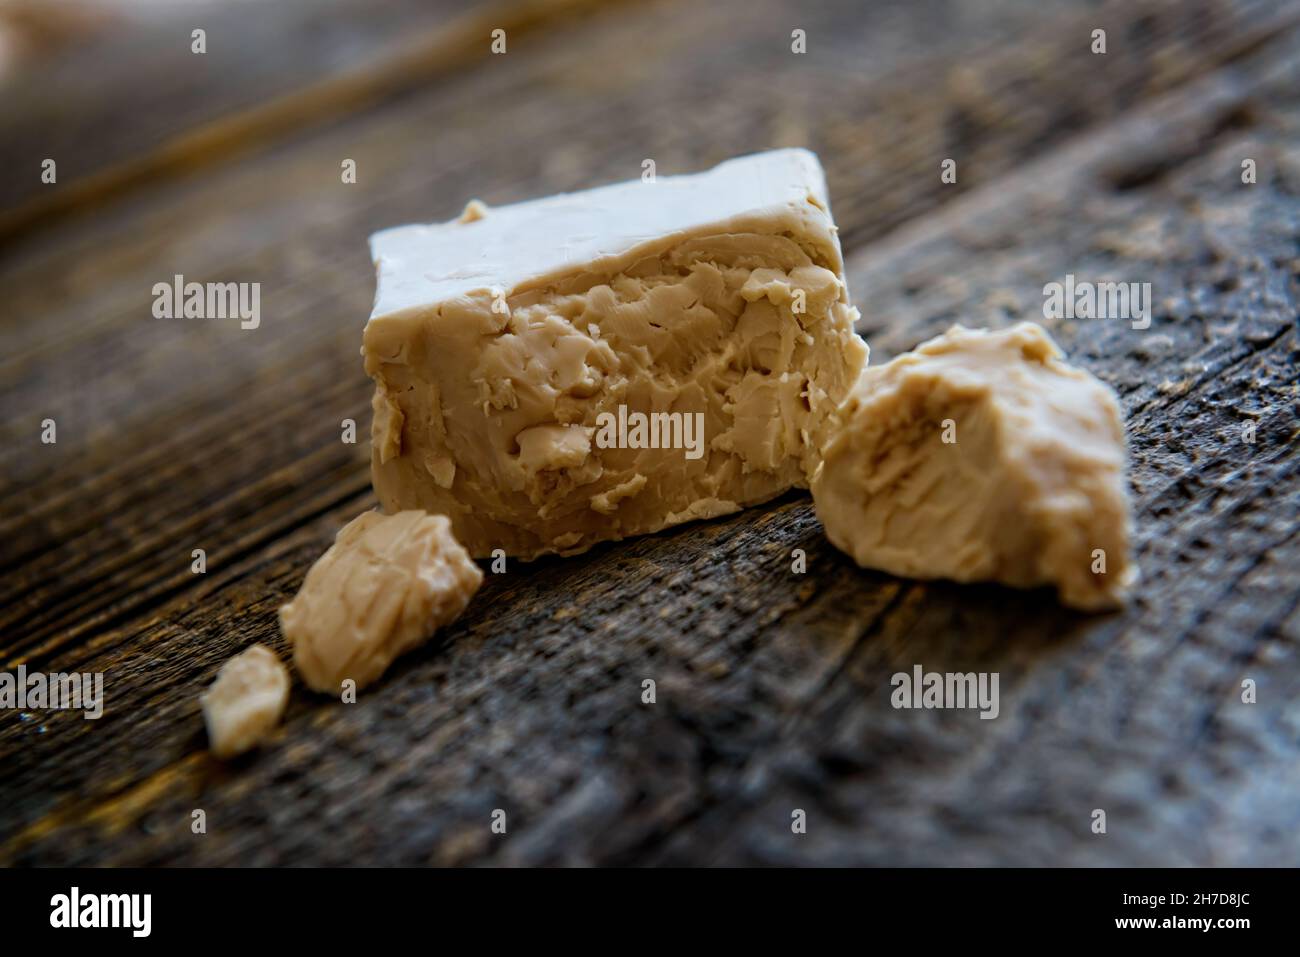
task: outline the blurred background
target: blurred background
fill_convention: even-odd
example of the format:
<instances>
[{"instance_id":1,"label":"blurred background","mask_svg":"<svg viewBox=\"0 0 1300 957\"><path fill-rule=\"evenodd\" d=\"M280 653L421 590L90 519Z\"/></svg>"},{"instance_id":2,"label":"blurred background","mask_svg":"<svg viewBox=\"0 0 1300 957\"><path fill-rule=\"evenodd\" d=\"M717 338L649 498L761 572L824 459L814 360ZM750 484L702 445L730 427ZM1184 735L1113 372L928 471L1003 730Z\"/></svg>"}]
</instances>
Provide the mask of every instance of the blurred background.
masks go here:
<instances>
[{"instance_id":1,"label":"blurred background","mask_svg":"<svg viewBox=\"0 0 1300 957\"><path fill-rule=\"evenodd\" d=\"M0 0L0 664L105 673L109 707L97 723L66 714L0 715L0 863L512 863L1155 864L1294 863L1300 853L1297 648L1296 307L1300 260L1300 5L1260 0L819 0ZM640 176L645 158L664 176L774 146L810 146L825 164L849 282L877 363L950 326L1042 321L1042 286L1068 273L1153 283L1154 326L1141 336L1122 323L1058 321L1050 329L1072 359L1118 390L1128 419L1143 587L1124 614L1083 620L1040 594L904 582L860 571L826 544L806 497L504 575L437 646L403 659L376 694L347 709L296 690L278 739L233 769L209 759L195 699L222 661L257 640L286 655L274 615L341 524L372 505L366 445L371 387L357 353L375 285L365 240L377 228L454 217L473 196L493 205ZM911 664L1002 673L1002 717L893 711L882 687ZM262 324L154 320L151 287L180 274L188 281L260 282ZM665 706L641 709L627 682L659 675ZM516 840L494 843L484 824L493 808L510 807ZM1123 837L1092 839L1089 813L1109 807ZM1245 670L1259 682L1259 708L1231 707ZM815 575L787 576L780 556L803 547ZM222 824L196 842L187 825L195 805ZM791 844L790 807L806 808L817 825ZM1248 454L1236 439L1245 420L1259 425ZM193 548L206 549L208 573L191 573ZM57 445L39 441L44 420L58 422ZM339 441L345 420L359 424L359 444Z\"/></svg>"}]
</instances>

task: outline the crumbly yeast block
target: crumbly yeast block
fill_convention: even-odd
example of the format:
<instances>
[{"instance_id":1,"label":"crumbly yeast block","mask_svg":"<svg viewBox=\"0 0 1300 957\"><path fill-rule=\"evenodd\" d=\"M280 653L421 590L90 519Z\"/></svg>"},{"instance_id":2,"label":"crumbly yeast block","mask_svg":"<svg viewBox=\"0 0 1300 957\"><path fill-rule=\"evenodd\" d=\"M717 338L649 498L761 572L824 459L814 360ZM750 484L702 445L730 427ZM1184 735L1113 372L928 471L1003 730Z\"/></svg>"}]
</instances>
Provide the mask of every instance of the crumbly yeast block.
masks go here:
<instances>
[{"instance_id":1,"label":"crumbly yeast block","mask_svg":"<svg viewBox=\"0 0 1300 957\"><path fill-rule=\"evenodd\" d=\"M1129 553L1130 511L1125 478L1125 433L1114 392L1087 373L1061 362L1061 352L1041 327L1026 322L1001 332L973 331L958 326L883 366L867 370L839 410L837 426L812 485L815 507L831 541L861 565L904 576L968 581L991 580L1021 587L1055 585L1063 603L1089 610L1117 606L1136 575Z\"/></svg>"},{"instance_id":2,"label":"crumbly yeast block","mask_svg":"<svg viewBox=\"0 0 1300 957\"><path fill-rule=\"evenodd\" d=\"M867 346L856 333L823 175L815 155L803 150L780 150L732 160L702 174L627 183L490 210L475 203L456 222L391 229L371 237L379 290L364 336L365 367L376 383L372 440L372 482L385 511L418 508L450 517L456 537L478 558L500 549L513 556L582 552L595 544L736 511L796 487L807 487L830 416L866 362Z\"/></svg>"},{"instance_id":3,"label":"crumbly yeast block","mask_svg":"<svg viewBox=\"0 0 1300 957\"><path fill-rule=\"evenodd\" d=\"M234 757L255 747L280 721L287 703L290 682L287 670L271 650L260 644L255 644L225 663L220 669L216 680L200 698L201 706L213 754L222 758Z\"/></svg>"},{"instance_id":4,"label":"crumbly yeast block","mask_svg":"<svg viewBox=\"0 0 1300 957\"><path fill-rule=\"evenodd\" d=\"M398 656L426 642L440 628L457 619L482 582L482 573L452 534L448 518L410 510L387 516L370 510L342 527L331 547L309 571L297 596L280 609L280 625L294 649L294 662L306 685L319 692L338 693L345 679L352 679L358 689L377 679Z\"/></svg>"}]
</instances>

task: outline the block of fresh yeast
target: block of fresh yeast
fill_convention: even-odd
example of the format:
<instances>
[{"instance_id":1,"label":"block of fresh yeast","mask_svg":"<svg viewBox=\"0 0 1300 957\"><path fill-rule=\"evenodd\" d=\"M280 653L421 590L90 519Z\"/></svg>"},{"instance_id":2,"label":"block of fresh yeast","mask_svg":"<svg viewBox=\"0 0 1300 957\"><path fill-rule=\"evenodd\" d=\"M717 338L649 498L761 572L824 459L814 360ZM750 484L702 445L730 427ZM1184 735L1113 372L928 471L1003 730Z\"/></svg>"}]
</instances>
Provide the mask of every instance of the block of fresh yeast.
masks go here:
<instances>
[{"instance_id":1,"label":"block of fresh yeast","mask_svg":"<svg viewBox=\"0 0 1300 957\"><path fill-rule=\"evenodd\" d=\"M496 208L473 201L457 221L389 229L371 237L379 289L364 335L365 368L375 382L372 463L373 486L385 511L420 509L449 516L456 538L476 557L580 553L596 544L736 511L809 483L831 414L866 364L867 344L857 335L823 173L815 154L792 148L736 158L700 174L650 178Z\"/></svg>"}]
</instances>

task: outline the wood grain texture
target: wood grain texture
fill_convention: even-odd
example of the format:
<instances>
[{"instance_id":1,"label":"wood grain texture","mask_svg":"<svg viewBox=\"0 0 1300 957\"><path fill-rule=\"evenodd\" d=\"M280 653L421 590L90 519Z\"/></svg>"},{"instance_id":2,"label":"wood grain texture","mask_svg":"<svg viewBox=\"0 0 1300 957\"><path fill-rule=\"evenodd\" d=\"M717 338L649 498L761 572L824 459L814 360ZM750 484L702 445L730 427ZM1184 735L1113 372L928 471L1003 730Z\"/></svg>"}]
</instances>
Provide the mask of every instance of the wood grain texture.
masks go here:
<instances>
[{"instance_id":1,"label":"wood grain texture","mask_svg":"<svg viewBox=\"0 0 1300 957\"><path fill-rule=\"evenodd\" d=\"M104 671L108 704L98 723L65 713L0 714L0 860L11 863L992 863L1293 864L1300 860L1300 712L1296 371L1300 249L1300 44L1285 7L1259 3L987 4L828 5L797 13L777 3L659 4L625 6L537 36L529 46L329 127L32 233L0 260L4 297L0 446L0 666ZM341 523L372 504L364 450L337 441L342 417L368 424L368 387L355 352L374 283L362 239L375 226L452 215L470 194L499 202L636 175L646 155L666 174L767 145L810 144L826 162L853 290L877 362L957 322L989 326L1041 317L1042 285L1067 273L1152 282L1158 308L1146 333L1116 321L1061 322L1052 330L1072 358L1117 388L1128 416L1143 584L1127 612L1094 618L1063 611L1047 593L910 582L860 570L825 541L806 496L569 558L512 565L435 644L404 659L353 707L296 689L285 724L265 751L225 766L208 757L195 697L228 656L256 640L285 652L274 617ZM150 286L178 271L190 278L263 282L262 328L150 320ZM994 670L1001 674L1001 717L890 708L888 676L920 662L929 670ZM1092 25L1110 32L1104 70L1086 47ZM59 445L38 446L39 420L58 419ZM960 186L939 183L939 160L957 157ZM359 184L338 185L340 158L358 159ZM792 27L809 30L810 54L789 54ZM210 574L189 574L192 547L208 549ZM1258 681L1259 705L1238 704L1239 681ZM1240 184L1240 158L1259 162L1259 184ZM1094 807L1109 810L1109 834L1088 833ZM489 832L492 809L508 810L509 836ZM808 834L790 834L791 809L808 811ZM658 704L640 704L642 679L656 679ZM808 552L808 574L789 571L793 548ZM208 812L206 836L188 828L195 807Z\"/></svg>"},{"instance_id":2,"label":"wood grain texture","mask_svg":"<svg viewBox=\"0 0 1300 957\"><path fill-rule=\"evenodd\" d=\"M56 58L16 77L0 91L14 107L0 121L0 164L16 172L0 184L0 243L57 218L104 202L124 191L198 169L284 137L293 129L329 121L489 56L490 32L502 28L518 41L542 25L554 25L592 8L585 0L518 0L477 6L462 0L323 0L286 0L255 11L235 3L210 3L99 29L103 35L90 51ZM46 157L58 161L60 178L51 184L32 174ZM195 29L203 30L204 52L193 50Z\"/></svg>"}]
</instances>

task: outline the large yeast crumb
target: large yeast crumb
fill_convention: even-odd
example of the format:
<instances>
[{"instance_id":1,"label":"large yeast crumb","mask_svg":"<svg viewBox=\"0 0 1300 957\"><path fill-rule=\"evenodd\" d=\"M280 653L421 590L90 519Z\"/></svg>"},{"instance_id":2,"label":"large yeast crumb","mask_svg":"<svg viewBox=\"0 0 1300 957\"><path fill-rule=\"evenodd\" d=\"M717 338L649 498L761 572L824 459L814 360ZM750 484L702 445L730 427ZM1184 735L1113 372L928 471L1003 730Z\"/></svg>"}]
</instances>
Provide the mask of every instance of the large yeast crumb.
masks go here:
<instances>
[{"instance_id":1,"label":"large yeast crumb","mask_svg":"<svg viewBox=\"0 0 1300 957\"><path fill-rule=\"evenodd\" d=\"M316 691L337 693L345 680L351 679L359 689L378 678L395 658L430 639L437 629L457 619L482 582L482 573L453 536L448 518L410 510L388 516L372 511L359 516L340 531L333 546L312 566L296 598L280 609L281 629L294 648L294 662L307 685Z\"/></svg>"},{"instance_id":2,"label":"large yeast crumb","mask_svg":"<svg viewBox=\"0 0 1300 957\"><path fill-rule=\"evenodd\" d=\"M1114 392L1092 376L1061 361L1061 351L1038 325L1023 323L1002 332L971 331L960 326L879 368L867 370L839 410L837 427L812 485L816 510L831 541L862 565L908 577L996 581L1020 587L1055 585L1063 603L1089 610L1117 606L1136 575L1129 551L1130 511L1125 478L1125 434Z\"/></svg>"},{"instance_id":3,"label":"large yeast crumb","mask_svg":"<svg viewBox=\"0 0 1300 957\"><path fill-rule=\"evenodd\" d=\"M274 653L261 644L255 644L223 665L216 680L200 699L212 753L220 758L230 758L253 748L278 724L287 703L289 684L289 674Z\"/></svg>"}]
</instances>

